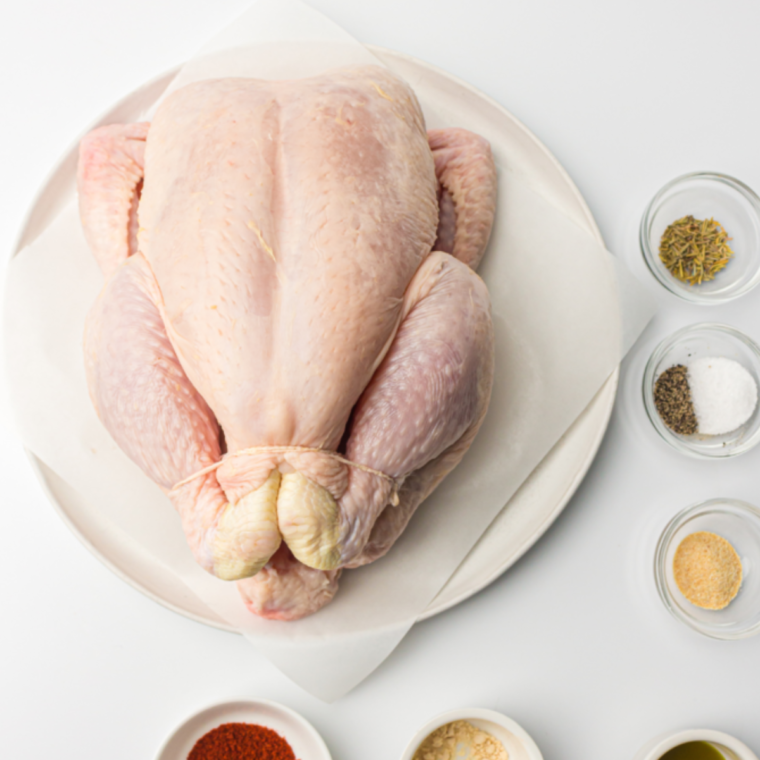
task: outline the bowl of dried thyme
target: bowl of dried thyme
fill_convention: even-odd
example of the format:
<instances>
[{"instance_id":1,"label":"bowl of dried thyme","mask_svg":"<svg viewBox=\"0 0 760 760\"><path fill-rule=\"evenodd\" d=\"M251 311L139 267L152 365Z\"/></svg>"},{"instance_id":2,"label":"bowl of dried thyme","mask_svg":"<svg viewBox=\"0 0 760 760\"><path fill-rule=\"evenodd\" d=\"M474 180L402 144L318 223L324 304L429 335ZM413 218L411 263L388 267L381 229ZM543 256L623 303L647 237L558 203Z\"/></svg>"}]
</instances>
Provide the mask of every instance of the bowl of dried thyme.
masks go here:
<instances>
[{"instance_id":1,"label":"bowl of dried thyme","mask_svg":"<svg viewBox=\"0 0 760 760\"><path fill-rule=\"evenodd\" d=\"M673 616L703 634L717 639L742 639L760 633L760 578L754 570L760 565L760 510L747 502L726 498L716 498L692 506L680 512L668 523L659 540L655 553L655 580L658 592L665 606Z\"/></svg>"},{"instance_id":2,"label":"bowl of dried thyme","mask_svg":"<svg viewBox=\"0 0 760 760\"><path fill-rule=\"evenodd\" d=\"M694 303L717 304L732 300L748 292L760 282L760 199L754 191L739 180L719 173L695 172L677 178L668 183L654 196L643 215L640 227L640 247L648 267L657 280L674 295Z\"/></svg>"},{"instance_id":3,"label":"bowl of dried thyme","mask_svg":"<svg viewBox=\"0 0 760 760\"><path fill-rule=\"evenodd\" d=\"M760 347L746 335L731 326L713 323L699 323L682 329L665 338L654 350L645 367L642 387L645 410L656 432L675 449L690 456L700 458L728 458L747 452L760 442Z\"/></svg>"}]
</instances>

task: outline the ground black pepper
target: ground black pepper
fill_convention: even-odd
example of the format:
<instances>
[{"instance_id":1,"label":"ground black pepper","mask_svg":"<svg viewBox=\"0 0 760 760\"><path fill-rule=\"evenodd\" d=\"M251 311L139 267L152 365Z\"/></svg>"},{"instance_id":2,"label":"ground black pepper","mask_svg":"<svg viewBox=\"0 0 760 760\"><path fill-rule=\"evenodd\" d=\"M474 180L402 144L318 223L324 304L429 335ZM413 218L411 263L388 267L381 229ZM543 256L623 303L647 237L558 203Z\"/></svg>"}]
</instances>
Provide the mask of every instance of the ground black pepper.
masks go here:
<instances>
[{"instance_id":1,"label":"ground black pepper","mask_svg":"<svg viewBox=\"0 0 760 760\"><path fill-rule=\"evenodd\" d=\"M697 431L697 420L692 402L691 393L687 378L687 367L683 365L675 365L664 371L658 378L655 384L654 397L655 405L660 416L666 426L678 434L685 435L691 435Z\"/></svg>"}]
</instances>

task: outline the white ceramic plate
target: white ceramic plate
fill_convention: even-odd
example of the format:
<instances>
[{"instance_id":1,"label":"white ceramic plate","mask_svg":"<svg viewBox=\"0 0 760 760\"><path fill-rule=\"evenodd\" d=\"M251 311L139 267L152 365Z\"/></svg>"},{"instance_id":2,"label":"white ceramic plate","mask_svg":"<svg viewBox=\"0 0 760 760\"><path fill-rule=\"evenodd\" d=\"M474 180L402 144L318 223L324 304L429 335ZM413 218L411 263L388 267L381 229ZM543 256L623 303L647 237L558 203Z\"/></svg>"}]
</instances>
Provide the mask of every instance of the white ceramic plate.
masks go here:
<instances>
[{"instance_id":1,"label":"white ceramic plate","mask_svg":"<svg viewBox=\"0 0 760 760\"><path fill-rule=\"evenodd\" d=\"M331 760L331 755L323 740L311 724L294 711L277 703L264 700L238 700L215 704L192 716L175 729L156 755L156 760L186 760L195 743L208 732L223 724L240 722L261 725L274 730L290 744L297 758L309 758L309 760Z\"/></svg>"},{"instance_id":2,"label":"white ceramic plate","mask_svg":"<svg viewBox=\"0 0 760 760\"><path fill-rule=\"evenodd\" d=\"M421 617L425 619L454 606L490 584L530 548L558 516L584 477L602 440L614 402L618 378L618 370L607 381L592 402L505 507ZM373 53L410 83L421 101L434 105L436 112L450 123L457 123L457 115L466 112L469 127L489 139L500 161L602 242L598 227L578 190L553 156L525 127L500 105L460 80L414 58L372 46ZM89 504L35 456L29 453L40 481L65 523L101 561L119 576L157 602L192 619L226 630L233 630L192 593L178 577L165 571L156 561L125 540L104 521L96 505ZM37 236L73 196L75 185L77 152L76 144L51 174L30 211L15 252ZM176 72L172 71L130 94L103 116L99 123L131 122L157 98Z\"/></svg>"}]
</instances>

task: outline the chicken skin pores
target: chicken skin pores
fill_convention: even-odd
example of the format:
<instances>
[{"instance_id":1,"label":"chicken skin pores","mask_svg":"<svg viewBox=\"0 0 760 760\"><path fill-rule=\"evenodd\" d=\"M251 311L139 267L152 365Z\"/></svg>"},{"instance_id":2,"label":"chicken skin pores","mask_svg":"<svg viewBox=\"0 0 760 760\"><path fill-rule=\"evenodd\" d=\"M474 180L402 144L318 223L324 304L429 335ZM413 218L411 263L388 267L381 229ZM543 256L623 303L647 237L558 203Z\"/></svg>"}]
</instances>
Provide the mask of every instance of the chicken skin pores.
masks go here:
<instances>
[{"instance_id":1,"label":"chicken skin pores","mask_svg":"<svg viewBox=\"0 0 760 760\"><path fill-rule=\"evenodd\" d=\"M311 79L278 82L222 78L187 85L164 100L151 123L118 124L97 128L82 140L78 176L80 212L86 239L105 276L105 285L87 317L85 359L90 394L102 422L120 447L172 500L197 563L220 579L235 580L248 607L259 616L292 620L316 611L334 596L341 570L371 562L389 550L420 503L459 462L471 444L487 410L493 377L493 332L487 288L474 271L488 242L495 210L496 172L487 141L462 129L426 130L420 107L409 85L381 66L335 70Z\"/></svg>"}]
</instances>

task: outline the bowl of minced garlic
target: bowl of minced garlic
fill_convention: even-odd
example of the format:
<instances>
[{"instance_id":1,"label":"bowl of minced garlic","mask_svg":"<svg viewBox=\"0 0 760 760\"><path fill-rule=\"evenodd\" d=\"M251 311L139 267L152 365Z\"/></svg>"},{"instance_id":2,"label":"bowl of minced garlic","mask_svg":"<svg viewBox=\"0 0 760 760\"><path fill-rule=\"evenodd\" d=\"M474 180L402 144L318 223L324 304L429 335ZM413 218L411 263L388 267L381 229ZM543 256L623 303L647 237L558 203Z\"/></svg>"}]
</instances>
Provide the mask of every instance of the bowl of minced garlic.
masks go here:
<instances>
[{"instance_id":1,"label":"bowl of minced garlic","mask_svg":"<svg viewBox=\"0 0 760 760\"><path fill-rule=\"evenodd\" d=\"M478 708L467 708L445 712L432 719L421 728L408 744L400 760L542 760L542 756L535 742L515 721L495 711Z\"/></svg>"},{"instance_id":2,"label":"bowl of minced garlic","mask_svg":"<svg viewBox=\"0 0 760 760\"><path fill-rule=\"evenodd\" d=\"M745 638L760 633L760 578L745 569L760 567L760 510L748 503L732 499L713 499L688 508L675 516L666 527L659 540L655 555L655 579L660 596L666 607L675 617L701 633L714 638L727 639Z\"/></svg>"}]
</instances>

